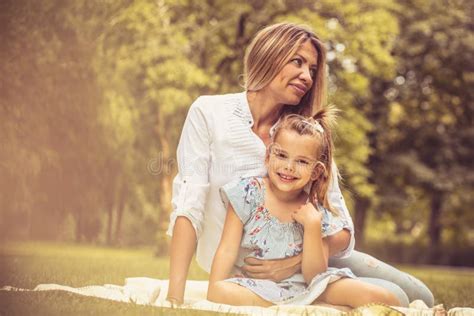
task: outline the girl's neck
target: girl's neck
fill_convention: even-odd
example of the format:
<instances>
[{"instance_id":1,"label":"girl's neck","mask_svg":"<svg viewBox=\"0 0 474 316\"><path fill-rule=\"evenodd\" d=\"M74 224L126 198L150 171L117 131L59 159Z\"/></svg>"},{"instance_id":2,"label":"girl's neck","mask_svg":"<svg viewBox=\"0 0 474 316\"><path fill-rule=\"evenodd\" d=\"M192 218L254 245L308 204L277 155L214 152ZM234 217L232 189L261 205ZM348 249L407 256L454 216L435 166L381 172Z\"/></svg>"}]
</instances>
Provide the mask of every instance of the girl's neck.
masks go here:
<instances>
[{"instance_id":1,"label":"girl's neck","mask_svg":"<svg viewBox=\"0 0 474 316\"><path fill-rule=\"evenodd\" d=\"M254 123L253 129L257 131L260 126L273 126L278 119L284 104L279 104L273 100L272 96L268 96L264 89L257 91L247 91L247 98Z\"/></svg>"}]
</instances>

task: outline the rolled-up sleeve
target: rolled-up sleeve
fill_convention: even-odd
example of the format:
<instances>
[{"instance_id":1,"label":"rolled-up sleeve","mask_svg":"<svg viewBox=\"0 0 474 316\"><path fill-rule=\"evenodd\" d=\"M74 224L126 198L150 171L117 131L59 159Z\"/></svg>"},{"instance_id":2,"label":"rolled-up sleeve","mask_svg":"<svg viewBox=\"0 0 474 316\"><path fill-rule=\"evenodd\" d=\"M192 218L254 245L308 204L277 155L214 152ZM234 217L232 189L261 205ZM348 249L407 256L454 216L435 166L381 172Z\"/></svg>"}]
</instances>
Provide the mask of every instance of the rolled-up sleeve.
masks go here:
<instances>
[{"instance_id":1,"label":"rolled-up sleeve","mask_svg":"<svg viewBox=\"0 0 474 316\"><path fill-rule=\"evenodd\" d=\"M177 218L183 216L190 220L196 232L197 239L201 235L204 218L204 211L209 189L210 148L211 142L210 129L202 108L204 98L200 97L192 104L185 121L177 150L178 173L173 181L172 194L172 210L167 235L172 236L174 226Z\"/></svg>"},{"instance_id":2,"label":"rolled-up sleeve","mask_svg":"<svg viewBox=\"0 0 474 316\"><path fill-rule=\"evenodd\" d=\"M350 232L351 236L349 244L347 248L334 256L334 257L339 258L344 258L349 256L353 250L355 245L354 227L352 219L350 214L345 203L345 201L339 186L338 179L337 165L333 162L333 167L332 182L330 185L328 193L329 201L332 207L333 207L339 211L339 216L341 217L341 221L344 223L343 228L346 229Z\"/></svg>"}]
</instances>

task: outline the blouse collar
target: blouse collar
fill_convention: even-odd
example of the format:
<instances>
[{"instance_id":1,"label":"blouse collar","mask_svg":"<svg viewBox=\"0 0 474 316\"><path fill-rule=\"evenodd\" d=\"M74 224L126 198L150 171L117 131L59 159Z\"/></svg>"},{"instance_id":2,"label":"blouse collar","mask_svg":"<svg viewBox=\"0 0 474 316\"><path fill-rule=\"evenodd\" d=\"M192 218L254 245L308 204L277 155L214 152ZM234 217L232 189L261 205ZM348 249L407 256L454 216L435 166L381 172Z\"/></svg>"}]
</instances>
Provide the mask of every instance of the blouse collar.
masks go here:
<instances>
[{"instance_id":1,"label":"blouse collar","mask_svg":"<svg viewBox=\"0 0 474 316\"><path fill-rule=\"evenodd\" d=\"M234 116L235 115L243 119L241 120L243 121L251 127L251 125L252 127L254 122L253 117L251 113L250 108L247 97L247 93L248 92L244 91L240 93L238 93L238 100L239 106L235 108L234 112ZM280 122L281 118L279 118L275 124L271 127L270 132L270 136L272 136L274 132L276 125Z\"/></svg>"},{"instance_id":2,"label":"blouse collar","mask_svg":"<svg viewBox=\"0 0 474 316\"><path fill-rule=\"evenodd\" d=\"M251 126L253 125L253 118L251 113L249 104L247 99L247 95L246 90L242 92L237 94L238 100L238 105L234 110L233 114L238 117L242 119L245 123Z\"/></svg>"}]
</instances>

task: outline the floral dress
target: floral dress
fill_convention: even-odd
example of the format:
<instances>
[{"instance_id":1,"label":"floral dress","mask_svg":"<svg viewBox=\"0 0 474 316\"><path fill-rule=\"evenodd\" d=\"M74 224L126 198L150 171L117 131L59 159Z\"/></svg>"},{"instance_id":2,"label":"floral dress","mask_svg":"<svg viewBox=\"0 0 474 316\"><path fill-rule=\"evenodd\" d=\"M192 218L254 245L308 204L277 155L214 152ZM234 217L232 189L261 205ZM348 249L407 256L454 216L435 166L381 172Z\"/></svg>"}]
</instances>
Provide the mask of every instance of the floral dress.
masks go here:
<instances>
[{"instance_id":1,"label":"floral dress","mask_svg":"<svg viewBox=\"0 0 474 316\"><path fill-rule=\"evenodd\" d=\"M246 278L239 268L244 265L244 258L251 257L262 259L281 259L299 254L303 248L303 226L296 222L283 223L273 216L264 205L265 197L265 185L262 178L252 177L238 179L223 186L220 191L224 204L231 203L235 212L242 222L244 231L238 256L233 273L234 277L225 281L236 283L249 289L264 299L275 304L309 305L324 292L328 284L344 277L356 278L348 268L340 269L329 267L327 271L315 276L310 283L306 284L301 273L296 274L287 279L277 282L269 280ZM349 226L347 222L336 216L320 205L318 205L323 214L322 221L322 233L323 237L332 235Z\"/></svg>"}]
</instances>

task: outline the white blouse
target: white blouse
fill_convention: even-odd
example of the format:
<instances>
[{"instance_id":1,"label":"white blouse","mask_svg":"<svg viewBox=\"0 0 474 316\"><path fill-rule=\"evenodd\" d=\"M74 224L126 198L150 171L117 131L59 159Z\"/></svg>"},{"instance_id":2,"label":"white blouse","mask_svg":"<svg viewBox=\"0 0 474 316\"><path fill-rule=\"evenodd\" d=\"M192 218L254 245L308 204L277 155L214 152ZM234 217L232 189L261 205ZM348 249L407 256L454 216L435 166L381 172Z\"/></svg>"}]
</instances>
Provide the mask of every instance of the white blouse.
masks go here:
<instances>
[{"instance_id":1,"label":"white blouse","mask_svg":"<svg viewBox=\"0 0 474 316\"><path fill-rule=\"evenodd\" d=\"M266 148L262 140L252 131L253 121L245 91L241 93L209 96L201 96L191 105L185 122L177 149L178 173L173 181L172 205L173 209L167 234L171 236L177 216L183 216L189 219L194 227L198 240L196 258L198 263L205 271L209 272L215 252L219 243L226 215L226 210L219 194L219 188L237 177L263 176L267 173L264 164ZM336 257L348 257L355 245L353 224L337 181L333 181L329 190L329 200L332 206L340 211L341 216L346 219L351 236L350 245L342 252ZM332 178L337 179L336 170Z\"/></svg>"}]
</instances>

